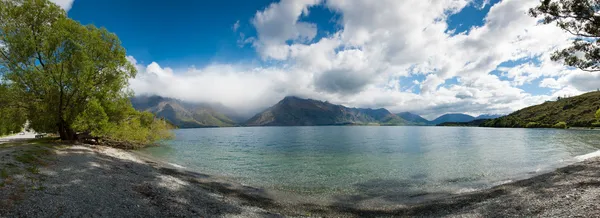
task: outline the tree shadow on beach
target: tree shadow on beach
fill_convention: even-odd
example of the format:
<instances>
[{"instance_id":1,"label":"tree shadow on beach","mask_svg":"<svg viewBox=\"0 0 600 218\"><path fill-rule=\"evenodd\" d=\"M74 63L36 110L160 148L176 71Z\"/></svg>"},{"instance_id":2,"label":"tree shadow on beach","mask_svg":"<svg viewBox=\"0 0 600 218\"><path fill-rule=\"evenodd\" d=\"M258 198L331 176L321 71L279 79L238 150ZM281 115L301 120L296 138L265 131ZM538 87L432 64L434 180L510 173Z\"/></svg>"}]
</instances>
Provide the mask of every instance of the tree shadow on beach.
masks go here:
<instances>
[{"instance_id":1,"label":"tree shadow on beach","mask_svg":"<svg viewBox=\"0 0 600 218\"><path fill-rule=\"evenodd\" d=\"M62 216L73 217L223 217L239 217L258 216L262 217L277 216L266 211L258 209L257 206L268 206L273 204L272 200L264 196L264 190L247 187L214 178L208 175L164 167L157 163L149 161L137 161L114 157L85 148L78 148L72 147L56 153L56 160L50 166L41 168L43 188L26 192L27 196L10 211L8 216L47 217L58 217Z\"/></svg>"}]
</instances>

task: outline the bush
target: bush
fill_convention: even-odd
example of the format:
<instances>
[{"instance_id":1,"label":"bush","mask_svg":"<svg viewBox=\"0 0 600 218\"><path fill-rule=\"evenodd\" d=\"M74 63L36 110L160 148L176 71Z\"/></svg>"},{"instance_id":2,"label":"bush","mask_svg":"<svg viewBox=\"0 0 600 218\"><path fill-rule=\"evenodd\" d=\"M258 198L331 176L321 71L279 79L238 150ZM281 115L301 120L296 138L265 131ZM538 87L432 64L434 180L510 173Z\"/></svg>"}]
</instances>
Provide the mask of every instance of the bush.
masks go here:
<instances>
[{"instance_id":1,"label":"bush","mask_svg":"<svg viewBox=\"0 0 600 218\"><path fill-rule=\"evenodd\" d=\"M600 127L600 122L596 122L592 123L592 126L595 127Z\"/></svg>"},{"instance_id":2,"label":"bush","mask_svg":"<svg viewBox=\"0 0 600 218\"><path fill-rule=\"evenodd\" d=\"M141 148L152 144L160 140L172 138L173 136L171 131L172 127L165 120L156 118L154 115L149 112L137 112L137 111L130 114L128 118L123 121L116 124L110 123L103 134L100 135L105 144L110 146L131 149Z\"/></svg>"},{"instance_id":3,"label":"bush","mask_svg":"<svg viewBox=\"0 0 600 218\"><path fill-rule=\"evenodd\" d=\"M566 122L560 122L556 123L554 126L553 124L553 128L563 129L567 129L568 127Z\"/></svg>"},{"instance_id":4,"label":"bush","mask_svg":"<svg viewBox=\"0 0 600 218\"><path fill-rule=\"evenodd\" d=\"M526 128L539 128L540 126L540 124L536 122L530 122L526 124Z\"/></svg>"}]
</instances>

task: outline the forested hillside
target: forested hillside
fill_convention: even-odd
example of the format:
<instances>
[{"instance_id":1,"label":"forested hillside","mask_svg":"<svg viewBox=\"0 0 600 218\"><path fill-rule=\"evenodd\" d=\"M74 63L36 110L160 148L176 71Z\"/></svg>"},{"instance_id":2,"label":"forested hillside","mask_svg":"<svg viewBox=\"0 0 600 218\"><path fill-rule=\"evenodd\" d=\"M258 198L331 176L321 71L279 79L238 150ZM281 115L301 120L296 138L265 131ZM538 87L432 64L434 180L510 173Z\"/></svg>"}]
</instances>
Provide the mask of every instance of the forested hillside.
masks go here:
<instances>
[{"instance_id":1,"label":"forested hillside","mask_svg":"<svg viewBox=\"0 0 600 218\"><path fill-rule=\"evenodd\" d=\"M525 108L505 116L485 122L482 126L491 127L551 127L563 121L567 126L578 127L589 127L594 126L597 121L596 113L600 108L600 92L596 91L569 98L562 98L555 101L549 101L542 104Z\"/></svg>"}]
</instances>

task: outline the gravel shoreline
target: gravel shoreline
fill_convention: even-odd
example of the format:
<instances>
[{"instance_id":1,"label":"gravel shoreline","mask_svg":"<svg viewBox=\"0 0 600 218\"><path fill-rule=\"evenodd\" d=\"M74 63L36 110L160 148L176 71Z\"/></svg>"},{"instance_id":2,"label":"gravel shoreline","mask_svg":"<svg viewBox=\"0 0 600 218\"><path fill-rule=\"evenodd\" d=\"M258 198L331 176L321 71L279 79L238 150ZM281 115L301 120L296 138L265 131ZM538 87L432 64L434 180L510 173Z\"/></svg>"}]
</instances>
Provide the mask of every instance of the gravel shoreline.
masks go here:
<instances>
[{"instance_id":1,"label":"gravel shoreline","mask_svg":"<svg viewBox=\"0 0 600 218\"><path fill-rule=\"evenodd\" d=\"M223 178L189 171L131 152L102 146L74 145L69 146L25 142L12 146L0 146L0 169L10 169L0 173L0 217L185 217L376 217L416 216L421 217L495 217L518 216L562 217L569 216L600 217L600 158L594 158L527 179L479 191L446 197L415 204L399 204L390 208L373 208L356 204L352 198L343 198L329 205L303 203L282 199L267 190L245 186ZM368 200L379 196L364 196Z\"/></svg>"}]
</instances>

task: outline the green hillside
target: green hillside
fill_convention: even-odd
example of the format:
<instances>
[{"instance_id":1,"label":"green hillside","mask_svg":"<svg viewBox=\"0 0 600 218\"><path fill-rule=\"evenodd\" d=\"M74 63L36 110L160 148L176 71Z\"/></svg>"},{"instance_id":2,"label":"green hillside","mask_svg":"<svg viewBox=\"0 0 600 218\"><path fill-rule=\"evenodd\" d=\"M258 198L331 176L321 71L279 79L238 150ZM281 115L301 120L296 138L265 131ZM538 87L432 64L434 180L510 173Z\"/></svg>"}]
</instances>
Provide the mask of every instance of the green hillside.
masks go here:
<instances>
[{"instance_id":1,"label":"green hillside","mask_svg":"<svg viewBox=\"0 0 600 218\"><path fill-rule=\"evenodd\" d=\"M481 125L487 127L551 127L560 122L566 122L567 126L576 127L591 127L596 120L595 113L600 107L600 92L596 91L573 97L565 98L555 101L549 101L542 104L525 108L508 115L496 119L490 120Z\"/></svg>"}]
</instances>

